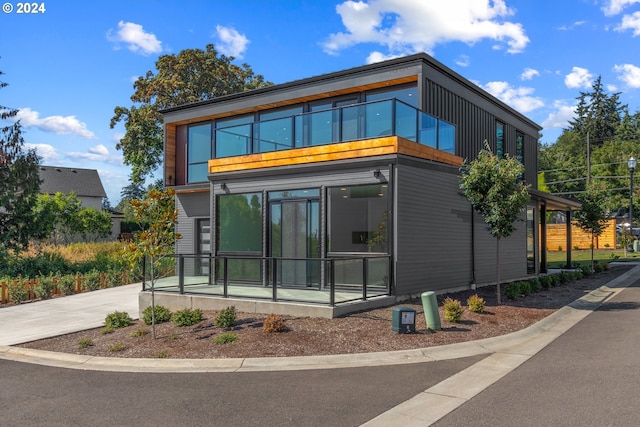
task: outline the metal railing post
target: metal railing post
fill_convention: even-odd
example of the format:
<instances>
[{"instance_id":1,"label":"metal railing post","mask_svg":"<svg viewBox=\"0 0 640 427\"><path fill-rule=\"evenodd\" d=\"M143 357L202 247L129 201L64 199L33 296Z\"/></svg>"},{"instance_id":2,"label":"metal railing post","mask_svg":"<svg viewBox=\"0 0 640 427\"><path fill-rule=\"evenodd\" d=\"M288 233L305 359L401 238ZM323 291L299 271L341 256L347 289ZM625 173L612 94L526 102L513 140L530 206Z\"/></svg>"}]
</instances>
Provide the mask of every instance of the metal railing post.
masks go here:
<instances>
[{"instance_id":1,"label":"metal railing post","mask_svg":"<svg viewBox=\"0 0 640 427\"><path fill-rule=\"evenodd\" d=\"M329 260L330 270L330 274L329 278L330 282L330 299L329 303L331 307L335 306L335 259L331 259Z\"/></svg>"},{"instance_id":2,"label":"metal railing post","mask_svg":"<svg viewBox=\"0 0 640 427\"><path fill-rule=\"evenodd\" d=\"M272 275L273 279L272 288L272 301L275 302L277 301L277 283L278 278L277 271L277 260L276 258L272 258Z\"/></svg>"},{"instance_id":3,"label":"metal railing post","mask_svg":"<svg viewBox=\"0 0 640 427\"><path fill-rule=\"evenodd\" d=\"M178 261L179 269L179 294L184 294L184 256L180 253Z\"/></svg>"},{"instance_id":4,"label":"metal railing post","mask_svg":"<svg viewBox=\"0 0 640 427\"><path fill-rule=\"evenodd\" d=\"M143 291L146 290L146 255L143 255L142 260L142 289Z\"/></svg>"},{"instance_id":5,"label":"metal railing post","mask_svg":"<svg viewBox=\"0 0 640 427\"><path fill-rule=\"evenodd\" d=\"M223 257L223 267L224 271L223 276L223 294L224 298L228 298L228 259L225 255L225 257Z\"/></svg>"},{"instance_id":6,"label":"metal railing post","mask_svg":"<svg viewBox=\"0 0 640 427\"><path fill-rule=\"evenodd\" d=\"M367 285L368 267L367 258L363 256L363 271L362 269L363 277L363 287L362 300L366 300L367 298Z\"/></svg>"}]
</instances>

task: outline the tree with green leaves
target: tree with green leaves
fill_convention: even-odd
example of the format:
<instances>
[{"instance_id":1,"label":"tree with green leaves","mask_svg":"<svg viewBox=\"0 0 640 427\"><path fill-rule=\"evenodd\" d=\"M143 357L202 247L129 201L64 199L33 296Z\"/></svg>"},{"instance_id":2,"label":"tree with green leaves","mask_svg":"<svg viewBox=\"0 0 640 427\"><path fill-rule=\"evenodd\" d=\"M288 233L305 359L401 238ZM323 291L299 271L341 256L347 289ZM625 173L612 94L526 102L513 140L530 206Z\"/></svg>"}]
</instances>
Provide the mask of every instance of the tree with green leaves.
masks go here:
<instances>
[{"instance_id":1,"label":"tree with green leaves","mask_svg":"<svg viewBox=\"0 0 640 427\"><path fill-rule=\"evenodd\" d=\"M149 71L134 83L135 93L130 97L134 104L128 108L119 106L115 108L111 123L111 129L119 122L124 122L126 132L115 148L122 150L125 164L132 166L131 179L133 183L141 183L162 163L163 146L162 117L159 110L184 104L196 102L267 86L273 83L265 82L263 76L255 74L248 64L236 65L232 63L235 58L219 55L213 44L208 44L205 49L185 49L177 54L161 55L156 63L157 74Z\"/></svg>"},{"instance_id":2,"label":"tree with green leaves","mask_svg":"<svg viewBox=\"0 0 640 427\"><path fill-rule=\"evenodd\" d=\"M142 262L146 262L149 267L148 274L151 281L152 315L152 322L153 338L156 339L155 322L155 282L159 278L160 266L163 260L173 255L175 241L181 237L175 230L178 212L175 208L175 191L171 188L164 191L153 189L141 200L135 199L130 202L135 219L141 224L148 224L147 228L134 234L134 241L128 245L124 254L125 260L134 268Z\"/></svg>"},{"instance_id":3,"label":"tree with green leaves","mask_svg":"<svg viewBox=\"0 0 640 427\"><path fill-rule=\"evenodd\" d=\"M607 212L604 206L604 194L601 189L601 185L597 185L591 184L586 191L580 195L580 201L582 205L581 209L576 212L573 219L573 223L578 226L584 231L591 235L591 271L594 271L594 239L602 234L608 225L607 218Z\"/></svg>"},{"instance_id":4,"label":"tree with green leaves","mask_svg":"<svg viewBox=\"0 0 640 427\"><path fill-rule=\"evenodd\" d=\"M38 172L39 160L34 149L24 151L24 142L20 122L15 120L18 110L5 107L0 105L0 259L4 258L9 250L19 251L26 248L32 236L38 234L38 228L33 216L33 210L40 187L40 181ZM0 89L6 87L7 83L0 81ZM0 77L4 74L0 70Z\"/></svg>"},{"instance_id":5,"label":"tree with green leaves","mask_svg":"<svg viewBox=\"0 0 640 427\"><path fill-rule=\"evenodd\" d=\"M509 236L516 230L514 224L517 220L522 221L522 214L525 209L530 198L528 191L530 185L524 183L521 179L525 167L517 160L507 154L500 158L492 152L487 142L485 140L485 148L478 154L477 158L463 166L460 185L463 194L469 201L473 207L484 219L488 227L490 234L496 238L496 282L497 302L501 305L500 262L500 240Z\"/></svg>"}]
</instances>

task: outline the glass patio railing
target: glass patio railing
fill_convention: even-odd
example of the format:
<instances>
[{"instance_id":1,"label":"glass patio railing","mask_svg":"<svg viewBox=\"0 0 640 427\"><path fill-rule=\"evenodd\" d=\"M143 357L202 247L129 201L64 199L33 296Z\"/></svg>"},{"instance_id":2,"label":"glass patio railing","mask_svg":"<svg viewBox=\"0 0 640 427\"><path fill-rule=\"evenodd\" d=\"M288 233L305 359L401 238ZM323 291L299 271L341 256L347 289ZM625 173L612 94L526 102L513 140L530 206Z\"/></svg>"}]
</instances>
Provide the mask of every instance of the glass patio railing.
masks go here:
<instances>
[{"instance_id":1,"label":"glass patio railing","mask_svg":"<svg viewBox=\"0 0 640 427\"><path fill-rule=\"evenodd\" d=\"M270 120L216 129L215 134L216 145L215 158L226 157L323 145L389 136L397 136L453 154L455 150L455 126L447 122L425 113L396 99L364 103Z\"/></svg>"}]
</instances>

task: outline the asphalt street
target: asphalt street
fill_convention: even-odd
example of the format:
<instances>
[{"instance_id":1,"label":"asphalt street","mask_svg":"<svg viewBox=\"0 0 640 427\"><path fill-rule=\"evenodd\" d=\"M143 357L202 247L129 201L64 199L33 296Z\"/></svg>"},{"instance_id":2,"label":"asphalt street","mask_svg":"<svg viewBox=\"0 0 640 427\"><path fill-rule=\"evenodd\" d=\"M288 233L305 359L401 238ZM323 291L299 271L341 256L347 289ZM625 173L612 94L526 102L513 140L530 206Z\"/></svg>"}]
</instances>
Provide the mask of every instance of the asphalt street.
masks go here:
<instances>
[{"instance_id":1,"label":"asphalt street","mask_svg":"<svg viewBox=\"0 0 640 427\"><path fill-rule=\"evenodd\" d=\"M434 426L460 426L464 425L487 426L639 426L640 421L640 288L637 282L605 303L597 310L578 323L522 365L439 421Z\"/></svg>"}]
</instances>

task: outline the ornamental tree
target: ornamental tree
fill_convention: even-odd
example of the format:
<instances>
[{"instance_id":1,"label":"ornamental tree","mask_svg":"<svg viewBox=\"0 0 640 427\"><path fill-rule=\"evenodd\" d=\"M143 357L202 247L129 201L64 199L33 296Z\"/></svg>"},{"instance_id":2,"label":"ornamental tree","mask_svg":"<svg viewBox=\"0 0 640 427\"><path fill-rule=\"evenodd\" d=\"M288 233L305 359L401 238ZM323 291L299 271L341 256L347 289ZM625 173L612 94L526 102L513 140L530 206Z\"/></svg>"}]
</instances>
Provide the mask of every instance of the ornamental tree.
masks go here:
<instances>
[{"instance_id":1,"label":"ornamental tree","mask_svg":"<svg viewBox=\"0 0 640 427\"><path fill-rule=\"evenodd\" d=\"M136 199L130 201L134 218L140 224L148 224L148 227L134 234L134 241L128 245L124 253L124 258L134 268L142 262L146 262L149 267L148 274L151 280L152 312L152 322L153 338L156 339L155 320L155 287L156 279L160 277L162 262L174 254L174 246L176 239L181 238L180 234L175 232L177 221L178 212L175 208L175 191L170 188L164 191L153 189L142 200Z\"/></svg>"},{"instance_id":2,"label":"ornamental tree","mask_svg":"<svg viewBox=\"0 0 640 427\"><path fill-rule=\"evenodd\" d=\"M582 205L581 209L576 212L573 219L573 223L578 226L584 231L591 235L591 271L594 271L594 239L602 234L608 225L607 218L607 211L604 205L605 196L603 190L599 188L594 184L588 186L586 191L580 195L579 199ZM634 228L631 223L631 230Z\"/></svg>"},{"instance_id":3,"label":"ornamental tree","mask_svg":"<svg viewBox=\"0 0 640 427\"><path fill-rule=\"evenodd\" d=\"M496 237L496 282L497 302L501 305L500 264L500 240L511 235L516 229L514 225L515 221L523 221L522 214L529 200L528 190L530 185L525 185L521 178L525 168L518 160L506 154L501 159L492 152L486 140L485 147L472 162L463 164L461 177L460 188L473 207L484 219L492 236Z\"/></svg>"}]
</instances>

